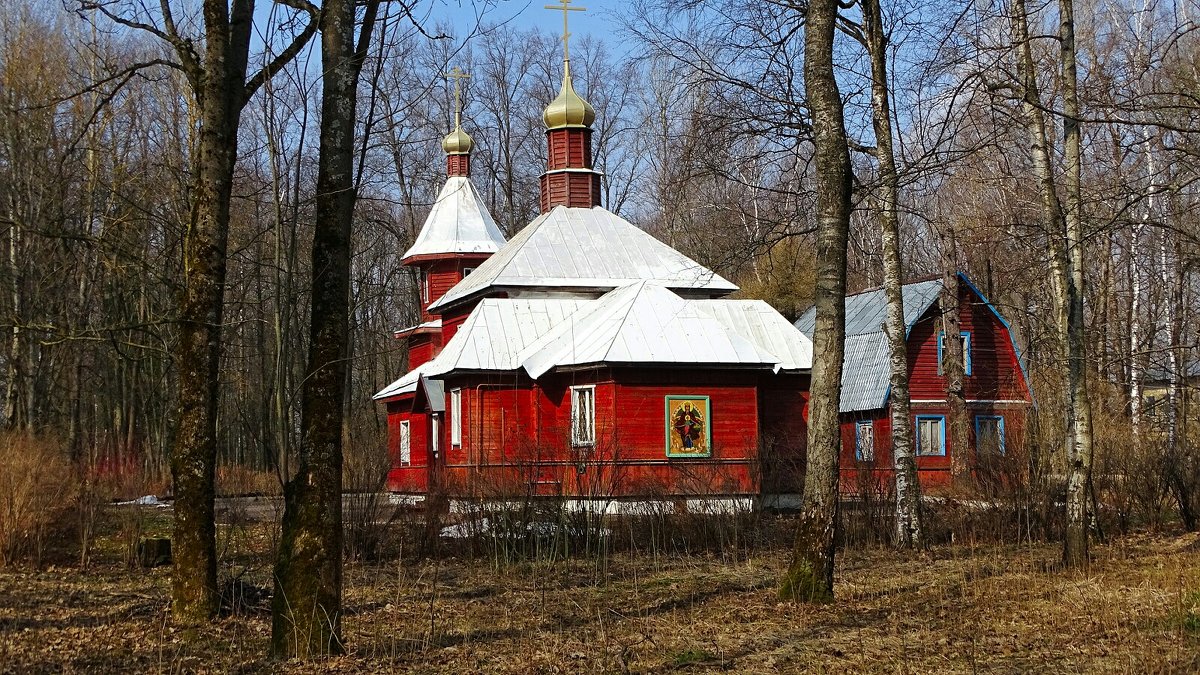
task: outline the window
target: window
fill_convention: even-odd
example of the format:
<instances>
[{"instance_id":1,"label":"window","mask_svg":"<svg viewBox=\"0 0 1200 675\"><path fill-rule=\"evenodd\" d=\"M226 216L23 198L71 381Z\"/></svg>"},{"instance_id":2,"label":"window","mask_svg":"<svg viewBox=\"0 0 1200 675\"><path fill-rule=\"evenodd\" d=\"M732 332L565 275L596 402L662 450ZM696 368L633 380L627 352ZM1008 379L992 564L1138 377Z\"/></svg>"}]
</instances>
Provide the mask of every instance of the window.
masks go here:
<instances>
[{"instance_id":1,"label":"window","mask_svg":"<svg viewBox=\"0 0 1200 675\"><path fill-rule=\"evenodd\" d=\"M466 267L468 268L462 268L462 277L464 278L474 271L475 268Z\"/></svg>"},{"instance_id":2,"label":"window","mask_svg":"<svg viewBox=\"0 0 1200 675\"><path fill-rule=\"evenodd\" d=\"M978 456L995 455L1001 455L1005 454L1004 420L1003 416L982 416L975 416L976 448Z\"/></svg>"},{"instance_id":3,"label":"window","mask_svg":"<svg viewBox=\"0 0 1200 675\"><path fill-rule=\"evenodd\" d=\"M960 336L962 342L964 369L964 375L968 376L972 375L972 363L971 350L972 344L971 333L968 331L961 331ZM945 336L944 332L939 332L937 345L938 349L938 374L942 376L943 372L944 348Z\"/></svg>"},{"instance_id":4,"label":"window","mask_svg":"<svg viewBox=\"0 0 1200 675\"><path fill-rule=\"evenodd\" d=\"M421 294L421 299L423 303L428 303L430 300L430 286L428 273L423 268L420 272L419 282Z\"/></svg>"},{"instance_id":5,"label":"window","mask_svg":"<svg viewBox=\"0 0 1200 675\"><path fill-rule=\"evenodd\" d=\"M410 422L406 420L400 422L399 435L399 461L401 466L409 466L411 463L411 445Z\"/></svg>"},{"instance_id":6,"label":"window","mask_svg":"<svg viewBox=\"0 0 1200 675\"><path fill-rule=\"evenodd\" d=\"M874 451L873 421L859 421L856 423L855 456L856 460L863 462L873 462L875 458Z\"/></svg>"},{"instance_id":7,"label":"window","mask_svg":"<svg viewBox=\"0 0 1200 675\"><path fill-rule=\"evenodd\" d=\"M461 389L451 389L450 396L450 409L451 443L452 447L461 447L462 443L462 419L461 396Z\"/></svg>"},{"instance_id":8,"label":"window","mask_svg":"<svg viewBox=\"0 0 1200 675\"><path fill-rule=\"evenodd\" d=\"M431 429L430 444L431 458L437 459L440 449L440 413L435 413L431 415Z\"/></svg>"},{"instance_id":9,"label":"window","mask_svg":"<svg viewBox=\"0 0 1200 675\"><path fill-rule=\"evenodd\" d=\"M571 440L573 446L593 446L595 442L595 386L580 386L571 388Z\"/></svg>"},{"instance_id":10,"label":"window","mask_svg":"<svg viewBox=\"0 0 1200 675\"><path fill-rule=\"evenodd\" d=\"M946 455L945 436L945 418L940 415L916 416L916 443L918 456L942 456Z\"/></svg>"}]
</instances>

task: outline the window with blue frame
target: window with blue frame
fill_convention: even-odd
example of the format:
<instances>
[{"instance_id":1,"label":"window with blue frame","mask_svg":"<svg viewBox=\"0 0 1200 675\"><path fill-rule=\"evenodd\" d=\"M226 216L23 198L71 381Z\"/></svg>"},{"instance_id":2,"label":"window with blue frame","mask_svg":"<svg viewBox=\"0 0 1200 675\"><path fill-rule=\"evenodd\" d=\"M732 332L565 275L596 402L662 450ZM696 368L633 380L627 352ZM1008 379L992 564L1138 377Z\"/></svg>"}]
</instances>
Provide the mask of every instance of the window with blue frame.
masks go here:
<instances>
[{"instance_id":1,"label":"window with blue frame","mask_svg":"<svg viewBox=\"0 0 1200 675\"><path fill-rule=\"evenodd\" d=\"M940 415L918 415L915 419L916 444L918 456L944 456L946 452L945 431L945 417Z\"/></svg>"},{"instance_id":2,"label":"window with blue frame","mask_svg":"<svg viewBox=\"0 0 1200 675\"><path fill-rule=\"evenodd\" d=\"M875 458L874 449L873 422L869 420L864 421L859 421L856 423L855 452L855 457L857 461L864 462L873 462Z\"/></svg>"},{"instance_id":3,"label":"window with blue frame","mask_svg":"<svg viewBox=\"0 0 1200 675\"><path fill-rule=\"evenodd\" d=\"M963 347L964 375L968 376L972 375L972 356L971 358L972 337L970 331L961 331L960 336ZM937 341L938 371L939 376L943 374L943 365L945 336L944 332L939 332Z\"/></svg>"},{"instance_id":4,"label":"window with blue frame","mask_svg":"<svg viewBox=\"0 0 1200 675\"><path fill-rule=\"evenodd\" d=\"M996 415L977 415L975 419L976 447L978 456L999 455L1005 454L1005 432L1004 417Z\"/></svg>"}]
</instances>

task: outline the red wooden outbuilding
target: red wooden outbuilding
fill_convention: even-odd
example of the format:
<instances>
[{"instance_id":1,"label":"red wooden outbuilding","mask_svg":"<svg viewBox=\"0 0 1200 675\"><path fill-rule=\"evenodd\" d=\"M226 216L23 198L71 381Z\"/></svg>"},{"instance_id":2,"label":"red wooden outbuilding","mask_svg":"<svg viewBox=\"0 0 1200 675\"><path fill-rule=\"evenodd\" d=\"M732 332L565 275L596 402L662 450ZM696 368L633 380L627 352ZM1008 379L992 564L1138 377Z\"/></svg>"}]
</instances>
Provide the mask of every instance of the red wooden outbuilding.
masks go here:
<instances>
[{"instance_id":1,"label":"red wooden outbuilding","mask_svg":"<svg viewBox=\"0 0 1200 675\"><path fill-rule=\"evenodd\" d=\"M947 401L947 384L942 372L943 343L941 297L944 283L939 279L907 284L903 288L907 334L910 394L920 481L925 488L950 484L950 465L955 453L966 453L966 466L994 465L1022 447L1027 414L1032 401L1031 390L1009 324L965 274L958 273L959 319L964 349L964 386L970 447L954 448L948 426L950 411ZM883 329L887 301L881 288L846 297L846 341L841 394L842 445L841 466L843 492L853 493L868 489L887 489L893 480L889 347ZM795 323L798 328L811 336L814 315L812 308Z\"/></svg>"}]
</instances>

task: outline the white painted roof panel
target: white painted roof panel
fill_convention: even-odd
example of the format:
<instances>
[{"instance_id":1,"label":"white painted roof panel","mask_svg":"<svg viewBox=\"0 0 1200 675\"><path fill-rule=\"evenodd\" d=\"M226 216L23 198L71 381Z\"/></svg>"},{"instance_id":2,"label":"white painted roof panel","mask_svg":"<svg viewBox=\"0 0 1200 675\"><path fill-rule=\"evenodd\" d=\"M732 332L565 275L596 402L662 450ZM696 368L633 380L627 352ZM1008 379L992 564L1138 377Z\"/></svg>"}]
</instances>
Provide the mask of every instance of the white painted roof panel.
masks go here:
<instances>
[{"instance_id":1,"label":"white painted roof panel","mask_svg":"<svg viewBox=\"0 0 1200 675\"><path fill-rule=\"evenodd\" d=\"M888 356L888 343L883 327L886 315L886 298L883 289L878 289L846 297L846 340L843 366L840 412L852 412L878 409L885 406L890 384L890 362ZM906 326L909 331L937 300L943 287L940 279L903 285L903 292ZM809 308L794 325L811 340L815 321L815 308Z\"/></svg>"},{"instance_id":2,"label":"white painted roof panel","mask_svg":"<svg viewBox=\"0 0 1200 675\"><path fill-rule=\"evenodd\" d=\"M433 304L430 309L436 310L496 287L525 287L595 289L608 290L645 280L653 281L672 289L699 289L718 295L738 290L735 285L623 219L600 207L588 209L559 206L535 219L495 254Z\"/></svg>"},{"instance_id":3,"label":"white painted roof panel","mask_svg":"<svg viewBox=\"0 0 1200 675\"><path fill-rule=\"evenodd\" d=\"M616 289L585 306L525 349L518 358L528 373L536 378L556 367L605 363L612 364L701 364L779 368L780 360L724 325L722 321L656 283L643 281Z\"/></svg>"},{"instance_id":4,"label":"white painted roof panel","mask_svg":"<svg viewBox=\"0 0 1200 675\"><path fill-rule=\"evenodd\" d=\"M455 176L448 178L424 223L415 242L403 255L404 260L417 256L451 253L495 253L505 244L505 238L495 223L479 195L468 178Z\"/></svg>"}]
</instances>

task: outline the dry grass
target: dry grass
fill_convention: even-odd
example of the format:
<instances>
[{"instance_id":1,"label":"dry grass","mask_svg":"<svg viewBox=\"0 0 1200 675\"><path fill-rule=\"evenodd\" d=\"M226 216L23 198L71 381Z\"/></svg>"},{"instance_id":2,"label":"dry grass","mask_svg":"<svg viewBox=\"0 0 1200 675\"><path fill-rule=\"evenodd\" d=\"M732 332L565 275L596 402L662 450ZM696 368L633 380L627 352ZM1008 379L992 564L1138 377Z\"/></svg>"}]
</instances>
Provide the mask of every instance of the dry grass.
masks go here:
<instances>
[{"instance_id":1,"label":"dry grass","mask_svg":"<svg viewBox=\"0 0 1200 675\"><path fill-rule=\"evenodd\" d=\"M270 618L254 605L195 634L173 629L167 615L169 568L145 572L100 565L88 572L69 569L0 572L0 671L410 672L505 673L724 671L748 673L795 672L1198 672L1200 660L1200 544L1195 537L1140 536L1097 547L1095 563L1087 573L1056 571L1057 547L939 547L924 555L906 557L887 551L853 551L841 556L836 604L819 607L778 604L774 586L786 553L769 553L728 563L714 557L616 555L602 563L592 560L525 564L498 569L482 560L407 561L380 566L347 566L345 627L351 654L315 664L271 663L264 658ZM244 537L243 563L265 552L265 537ZM248 564L248 590L268 586L264 565Z\"/></svg>"}]
</instances>

